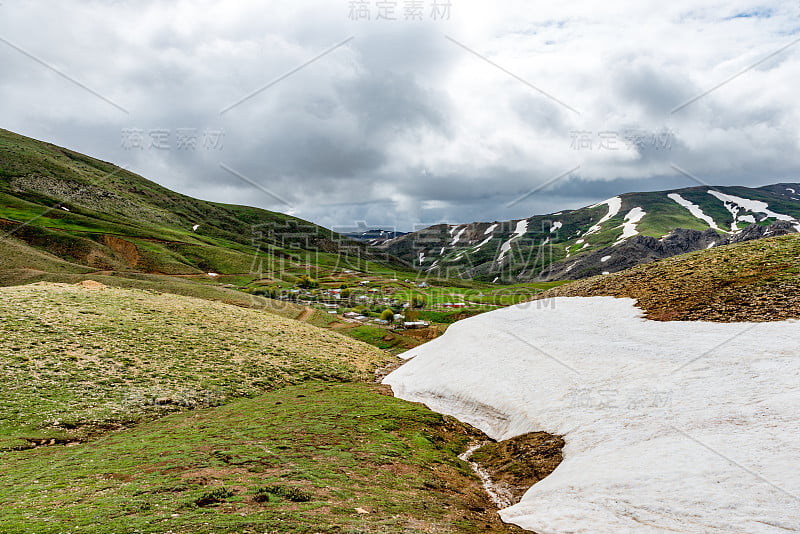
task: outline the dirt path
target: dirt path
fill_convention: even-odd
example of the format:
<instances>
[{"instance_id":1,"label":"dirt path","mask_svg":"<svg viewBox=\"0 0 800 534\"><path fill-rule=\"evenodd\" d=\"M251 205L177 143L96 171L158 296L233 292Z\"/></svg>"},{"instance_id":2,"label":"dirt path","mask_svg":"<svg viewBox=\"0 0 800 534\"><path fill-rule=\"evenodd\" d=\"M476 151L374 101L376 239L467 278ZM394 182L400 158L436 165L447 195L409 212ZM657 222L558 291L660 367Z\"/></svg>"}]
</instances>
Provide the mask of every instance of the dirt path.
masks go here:
<instances>
[{"instance_id":1,"label":"dirt path","mask_svg":"<svg viewBox=\"0 0 800 534\"><path fill-rule=\"evenodd\" d=\"M301 314L295 319L303 322L307 322L309 318L313 315L314 311L314 309L310 307L305 307Z\"/></svg>"}]
</instances>

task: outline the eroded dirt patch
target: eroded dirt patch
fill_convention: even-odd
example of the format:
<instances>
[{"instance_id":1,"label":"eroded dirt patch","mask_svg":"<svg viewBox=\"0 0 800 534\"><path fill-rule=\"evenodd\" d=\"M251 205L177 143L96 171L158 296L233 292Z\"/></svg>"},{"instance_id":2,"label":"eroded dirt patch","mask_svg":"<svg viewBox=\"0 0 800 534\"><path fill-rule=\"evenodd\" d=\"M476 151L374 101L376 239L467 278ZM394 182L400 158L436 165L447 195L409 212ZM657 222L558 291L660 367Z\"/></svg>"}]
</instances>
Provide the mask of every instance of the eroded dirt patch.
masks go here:
<instances>
[{"instance_id":1,"label":"eroded dirt patch","mask_svg":"<svg viewBox=\"0 0 800 534\"><path fill-rule=\"evenodd\" d=\"M470 461L474 462L491 478L491 484L513 504L518 503L525 492L532 486L552 473L563 459L562 450L565 444L563 438L544 432L533 432L504 441L487 443L473 452L470 457Z\"/></svg>"}]
</instances>

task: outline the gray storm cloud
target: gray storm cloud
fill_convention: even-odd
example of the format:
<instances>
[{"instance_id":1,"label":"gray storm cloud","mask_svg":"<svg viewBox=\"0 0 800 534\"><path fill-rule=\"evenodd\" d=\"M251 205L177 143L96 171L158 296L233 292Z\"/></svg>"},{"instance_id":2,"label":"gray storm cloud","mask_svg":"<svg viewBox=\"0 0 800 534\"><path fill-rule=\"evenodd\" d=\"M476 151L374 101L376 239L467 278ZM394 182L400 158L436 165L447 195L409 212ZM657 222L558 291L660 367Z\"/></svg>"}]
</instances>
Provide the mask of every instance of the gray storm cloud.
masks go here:
<instances>
[{"instance_id":1,"label":"gray storm cloud","mask_svg":"<svg viewBox=\"0 0 800 534\"><path fill-rule=\"evenodd\" d=\"M432 20L430 0L420 20L404 20L403 2L397 1L396 20L352 20L348 2L238 2L232 6L209 2L4 2L0 7L0 104L2 127L124 165L170 188L205 199L254 205L291 213L334 228L365 221L370 225L408 229L423 223L513 219L585 205L630 190L656 190L697 184L672 169L674 163L713 184L759 185L798 178L800 104L791 88L800 74L799 7L780 2L674 3L613 1L598 13L589 1L532 9L524 2L511 1L500 6L453 0L449 20ZM509 208L509 203L571 169L578 170ZM141 133L144 145L130 148L124 137L131 129ZM197 145L179 147L179 136L194 130Z\"/></svg>"}]
</instances>

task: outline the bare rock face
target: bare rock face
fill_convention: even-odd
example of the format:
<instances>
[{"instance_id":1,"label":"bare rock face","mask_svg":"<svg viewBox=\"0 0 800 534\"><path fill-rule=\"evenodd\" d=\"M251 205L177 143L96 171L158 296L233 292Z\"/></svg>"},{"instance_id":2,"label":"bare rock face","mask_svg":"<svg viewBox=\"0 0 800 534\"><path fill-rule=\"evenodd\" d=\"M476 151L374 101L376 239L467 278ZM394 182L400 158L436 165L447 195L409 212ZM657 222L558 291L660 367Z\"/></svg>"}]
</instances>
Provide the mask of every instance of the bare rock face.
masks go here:
<instances>
[{"instance_id":1,"label":"bare rock face","mask_svg":"<svg viewBox=\"0 0 800 534\"><path fill-rule=\"evenodd\" d=\"M727 243L733 243L747 241L755 239L760 239L766 237L772 237L790 234L798 231L795 225L787 221L777 221L767 226L762 226L754 224L750 225L738 233L730 237Z\"/></svg>"},{"instance_id":2,"label":"bare rock face","mask_svg":"<svg viewBox=\"0 0 800 534\"><path fill-rule=\"evenodd\" d=\"M538 280L573 280L617 272L642 264L690 252L741 242L793 233L797 233L797 228L788 221L777 221L767 226L752 224L734 235L721 235L712 229L701 231L677 228L661 239L647 236L635 236L618 245L607 247L597 251L553 264L539 274Z\"/></svg>"}]
</instances>

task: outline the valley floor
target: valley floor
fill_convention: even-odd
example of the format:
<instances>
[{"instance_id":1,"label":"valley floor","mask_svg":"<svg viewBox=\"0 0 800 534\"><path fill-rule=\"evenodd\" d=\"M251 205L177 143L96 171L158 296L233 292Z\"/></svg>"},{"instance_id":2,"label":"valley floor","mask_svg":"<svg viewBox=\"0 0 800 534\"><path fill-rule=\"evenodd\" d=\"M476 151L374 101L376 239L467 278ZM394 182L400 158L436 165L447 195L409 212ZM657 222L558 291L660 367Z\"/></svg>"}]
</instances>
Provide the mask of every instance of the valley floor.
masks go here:
<instances>
[{"instance_id":1,"label":"valley floor","mask_svg":"<svg viewBox=\"0 0 800 534\"><path fill-rule=\"evenodd\" d=\"M369 533L523 532L503 523L467 465L456 457L477 434L468 427L416 405L380 393L379 386L364 384L333 384L320 382L283 388L251 399L237 400L221 407L171 415L73 447L45 446L30 450L2 453L3 467L0 471L0 531L7 533L214 533L314 532Z\"/></svg>"},{"instance_id":2,"label":"valley floor","mask_svg":"<svg viewBox=\"0 0 800 534\"><path fill-rule=\"evenodd\" d=\"M89 280L78 284L44 283L0 289L0 527L3 534L236 533L292 532L369 533L523 532L503 522L468 464L457 457L472 443L487 438L474 428L388 394L387 388L374 383L376 372L399 363L397 357L334 332L258 310L149 290L111 288Z\"/></svg>"}]
</instances>

